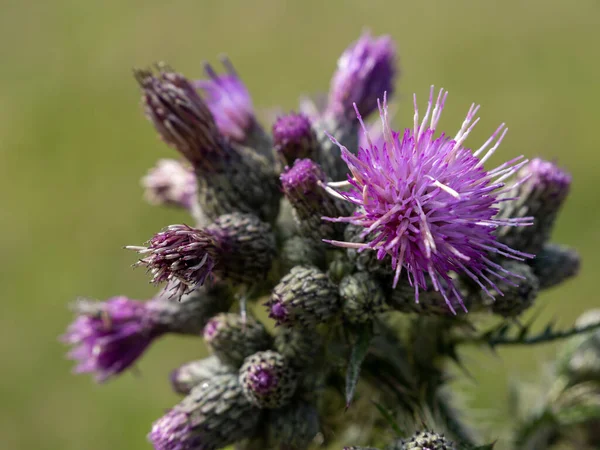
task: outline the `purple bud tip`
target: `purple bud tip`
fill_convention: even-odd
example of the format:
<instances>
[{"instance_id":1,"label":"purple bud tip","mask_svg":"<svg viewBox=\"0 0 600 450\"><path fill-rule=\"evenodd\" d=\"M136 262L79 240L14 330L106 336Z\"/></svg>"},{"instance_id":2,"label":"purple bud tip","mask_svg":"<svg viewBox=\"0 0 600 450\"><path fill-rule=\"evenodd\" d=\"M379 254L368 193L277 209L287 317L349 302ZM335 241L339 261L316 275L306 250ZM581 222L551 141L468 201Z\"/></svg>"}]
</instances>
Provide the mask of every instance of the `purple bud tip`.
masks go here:
<instances>
[{"instance_id":1,"label":"purple bud tip","mask_svg":"<svg viewBox=\"0 0 600 450\"><path fill-rule=\"evenodd\" d=\"M312 157L316 150L316 138L309 119L304 114L299 114L291 113L291 114L279 117L274 124L272 129L275 149L287 164L293 163L296 159Z\"/></svg>"},{"instance_id":2,"label":"purple bud tip","mask_svg":"<svg viewBox=\"0 0 600 450\"><path fill-rule=\"evenodd\" d=\"M150 204L177 206L191 210L196 194L197 184L195 176L191 167L183 165L181 162L171 159L161 159L148 173L142 180L142 184L145 189L145 198Z\"/></svg>"},{"instance_id":3,"label":"purple bud tip","mask_svg":"<svg viewBox=\"0 0 600 450\"><path fill-rule=\"evenodd\" d=\"M571 175L567 172L563 170L553 163L539 158L534 158L527 165L520 170L518 175L521 179L528 177L525 183L530 186L534 187L543 187L548 190L547 195L554 196L562 197L566 196L569 190L572 179Z\"/></svg>"},{"instance_id":4,"label":"purple bud tip","mask_svg":"<svg viewBox=\"0 0 600 450\"><path fill-rule=\"evenodd\" d=\"M288 317L288 312L284 304L278 301L270 303L269 317L275 320L279 323L282 323L286 321Z\"/></svg>"},{"instance_id":5,"label":"purple bud tip","mask_svg":"<svg viewBox=\"0 0 600 450\"><path fill-rule=\"evenodd\" d=\"M389 99L394 90L393 82L397 71L396 54L394 43L389 36L373 37L367 32L362 35L359 40L355 42L343 53L338 62L338 68L332 80L326 113L335 117L350 120L356 120L353 104L355 103L362 114L366 116L377 109L377 100L381 98L386 91Z\"/></svg>"},{"instance_id":6,"label":"purple bud tip","mask_svg":"<svg viewBox=\"0 0 600 450\"><path fill-rule=\"evenodd\" d=\"M318 183L326 180L326 175L317 163L309 159L302 159L300 160L296 160L293 167L286 170L280 177L284 192L288 192L294 190L299 190L306 194L307 193L312 192L319 188Z\"/></svg>"},{"instance_id":7,"label":"purple bud tip","mask_svg":"<svg viewBox=\"0 0 600 450\"><path fill-rule=\"evenodd\" d=\"M203 336L205 340L210 340L214 337L218 330L219 320L212 318L206 325L203 331Z\"/></svg>"},{"instance_id":8,"label":"purple bud tip","mask_svg":"<svg viewBox=\"0 0 600 450\"><path fill-rule=\"evenodd\" d=\"M251 369L248 377L252 390L258 394L262 395L266 395L271 391L277 386L278 380L277 376L273 372L273 371L259 365L254 365Z\"/></svg>"},{"instance_id":9,"label":"purple bud tip","mask_svg":"<svg viewBox=\"0 0 600 450\"><path fill-rule=\"evenodd\" d=\"M255 122L254 110L249 92L237 74L229 59L223 59L222 62L227 72L219 76L209 64L205 64L205 71L209 79L194 82L195 87L203 90L206 95L206 101L210 110L214 117L220 132L224 135L237 142L244 142L248 131Z\"/></svg>"},{"instance_id":10,"label":"purple bud tip","mask_svg":"<svg viewBox=\"0 0 600 450\"><path fill-rule=\"evenodd\" d=\"M141 356L153 339L160 335L162 331L156 328L148 316L145 303L129 299L125 297L115 297L103 302L81 301L75 305L75 310L78 316L68 329L66 334L61 338L64 342L73 346L69 357L79 362L75 369L75 373L94 373L98 381L103 381L126 370Z\"/></svg>"},{"instance_id":11,"label":"purple bud tip","mask_svg":"<svg viewBox=\"0 0 600 450\"><path fill-rule=\"evenodd\" d=\"M148 439L152 444L156 450L182 450L189 448L187 444L189 440L191 431L187 415L183 412L177 411L173 409L161 418L155 421L149 434Z\"/></svg>"}]
</instances>

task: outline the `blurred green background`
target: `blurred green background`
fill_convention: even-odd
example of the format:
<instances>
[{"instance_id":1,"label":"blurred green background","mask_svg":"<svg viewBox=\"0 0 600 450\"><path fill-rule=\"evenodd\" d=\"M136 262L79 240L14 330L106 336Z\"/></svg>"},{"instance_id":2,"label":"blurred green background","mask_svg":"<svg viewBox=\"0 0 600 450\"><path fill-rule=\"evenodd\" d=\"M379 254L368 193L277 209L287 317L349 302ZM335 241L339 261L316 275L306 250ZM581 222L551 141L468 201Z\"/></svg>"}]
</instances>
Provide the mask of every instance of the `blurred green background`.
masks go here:
<instances>
[{"instance_id":1,"label":"blurred green background","mask_svg":"<svg viewBox=\"0 0 600 450\"><path fill-rule=\"evenodd\" d=\"M403 70L398 86L400 107L397 124L411 124L411 94L417 92L423 102L432 83L451 91L441 126L455 133L471 101L482 103L482 120L469 142L475 147L503 121L511 128L495 161L519 154L555 159L574 174L572 193L555 229L556 240L579 248L585 265L579 278L545 294L537 301L543 308L542 320L557 316L565 327L587 308L598 305L597 272L600 268L600 209L598 131L600 91L600 4L597 0L413 1L175 1L91 1L57 0L50 2L5 0L0 3L0 104L1 276L0 352L2 359L0 390L0 442L3 449L150 449L145 437L152 422L177 400L165 380L171 368L197 357L205 350L200 340L168 338L156 343L139 364L138 373L130 372L105 385L96 385L89 376L71 376L72 363L64 359L65 348L56 340L72 319L66 305L80 295L101 299L120 293L143 299L154 293L143 271L130 269L136 257L121 246L141 243L165 225L188 220L181 212L146 206L138 180L158 158L175 155L160 142L140 111L138 90L130 69L163 59L190 77L200 78L203 58L216 63L218 54L226 51L249 87L258 108L296 108L298 95L326 90L339 53L368 26L376 34L389 33L397 40ZM505 395L508 378L536 379L536 369L555 352L553 346L499 352L499 358L479 351L468 351L467 364L478 381L458 384L486 423L502 424L506 419ZM487 436L498 437L498 425L490 427Z\"/></svg>"}]
</instances>

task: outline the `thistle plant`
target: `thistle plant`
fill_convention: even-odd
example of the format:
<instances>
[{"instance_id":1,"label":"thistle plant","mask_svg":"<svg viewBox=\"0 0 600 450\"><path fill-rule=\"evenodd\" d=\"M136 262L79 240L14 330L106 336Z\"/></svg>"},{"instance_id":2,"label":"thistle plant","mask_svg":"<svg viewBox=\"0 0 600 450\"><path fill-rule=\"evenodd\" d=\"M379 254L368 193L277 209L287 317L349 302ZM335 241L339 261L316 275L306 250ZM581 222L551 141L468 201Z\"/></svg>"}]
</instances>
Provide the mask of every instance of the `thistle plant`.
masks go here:
<instances>
[{"instance_id":1,"label":"thistle plant","mask_svg":"<svg viewBox=\"0 0 600 450\"><path fill-rule=\"evenodd\" d=\"M394 128L388 103L397 89L398 59L392 38L365 33L341 54L324 109L306 106L278 117L273 124L260 124L250 93L228 59L223 59L224 74L205 63L206 79L190 80L161 62L155 69L134 70L145 113L161 139L184 159L161 159L142 180L147 202L188 210L189 223L167 224L145 243L130 245L133 266L143 266L159 290L153 299L139 302L120 295L103 302L81 300L73 306L77 316L62 339L73 347L69 355L78 362L75 371L93 374L101 383L121 374L134 366L154 341L170 333L183 333L203 339L210 356L193 355L168 374L172 389L183 398L149 427L148 442L157 450L212 450L232 446L248 450L325 448L410 450L491 449L495 443L481 442L452 391L451 365L461 366L460 349L467 344L493 348L504 345L532 345L565 338L565 349L554 366L552 387L536 409L522 412L508 440L517 449L547 449L558 440L578 439L579 445L597 449L600 420L600 315L588 315L569 330L557 330L550 325L538 334L520 316L535 306L539 294L576 276L581 262L576 250L551 241L551 231L570 188L571 176L557 164L540 159L515 158L490 168L488 161L506 137L507 127L499 124L487 140L472 149L466 141L479 120L479 106L473 103L455 132L440 130L439 124L449 93L431 87L424 100L414 95L414 120L404 129Z\"/></svg>"}]
</instances>

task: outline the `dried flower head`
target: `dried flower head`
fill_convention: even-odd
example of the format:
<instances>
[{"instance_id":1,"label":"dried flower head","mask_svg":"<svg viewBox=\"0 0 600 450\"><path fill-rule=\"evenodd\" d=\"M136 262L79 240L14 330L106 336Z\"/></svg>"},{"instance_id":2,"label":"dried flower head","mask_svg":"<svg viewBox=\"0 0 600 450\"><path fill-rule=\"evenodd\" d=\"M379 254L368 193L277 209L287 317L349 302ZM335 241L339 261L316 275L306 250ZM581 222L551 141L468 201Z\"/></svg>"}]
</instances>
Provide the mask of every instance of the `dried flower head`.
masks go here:
<instances>
[{"instance_id":1,"label":"dried flower head","mask_svg":"<svg viewBox=\"0 0 600 450\"><path fill-rule=\"evenodd\" d=\"M453 139L445 135L434 137L447 94L441 89L434 105L434 91L432 86L427 110L421 123L415 98L414 130L406 129L402 135L390 129L386 99L380 109L385 141L382 147L372 144L360 149L356 156L341 145L342 155L352 174L347 183L349 190L342 192L329 188L330 193L351 203L358 208L352 216L328 219L358 225L364 228L363 237L373 233L374 238L366 243L328 242L338 246L377 251L378 260L390 255L395 273L393 285L397 284L403 268L407 271L410 284L414 286L417 302L419 289L426 289L426 275L430 279L435 290L440 291L452 312L459 305L464 308L463 301L450 276L452 271L468 276L486 292L497 287L489 276L504 279L507 275L501 266L491 260L490 253L521 259L531 256L512 249L497 241L493 231L501 225L514 226L527 224L530 218L496 219L504 180L525 164L518 157L488 172L483 165L499 146L506 132L503 123L475 153L464 147L463 143L479 119L474 119L479 107L472 105L457 135ZM357 110L363 130L367 131Z\"/></svg>"}]
</instances>

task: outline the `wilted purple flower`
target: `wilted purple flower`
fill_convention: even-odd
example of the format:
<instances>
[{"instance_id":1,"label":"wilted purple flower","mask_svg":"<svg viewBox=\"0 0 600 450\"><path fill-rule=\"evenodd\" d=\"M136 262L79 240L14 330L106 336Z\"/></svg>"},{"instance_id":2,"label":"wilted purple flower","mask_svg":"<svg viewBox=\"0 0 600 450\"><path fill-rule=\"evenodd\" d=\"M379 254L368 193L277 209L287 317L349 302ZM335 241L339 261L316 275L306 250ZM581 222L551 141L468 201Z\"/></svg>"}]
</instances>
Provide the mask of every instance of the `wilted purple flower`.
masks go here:
<instances>
[{"instance_id":1,"label":"wilted purple flower","mask_svg":"<svg viewBox=\"0 0 600 450\"><path fill-rule=\"evenodd\" d=\"M358 208L352 216L328 219L358 225L364 227L363 236L374 234L374 239L364 243L328 241L337 246L377 251L378 260L390 254L395 271L394 286L398 283L402 268L406 269L410 283L414 288L417 302L419 289L426 289L428 275L435 290L440 291L452 312L457 303L464 308L463 300L449 273L453 271L468 276L486 292L491 288L499 291L489 275L503 279L510 274L490 258L490 253L521 259L532 256L512 249L496 240L494 230L500 226L515 226L529 224L530 218L496 219L504 180L525 164L520 157L507 162L490 171L486 171L483 165L498 147L507 131L503 123L475 153L464 147L463 143L479 119L474 119L479 107L472 105L457 135L453 139L443 134L435 139L434 136L447 94L441 89L434 106L432 86L427 111L420 125L415 95L414 130L406 129L403 135L390 130L386 98L380 111L384 131L384 146L370 145L360 149L356 156L341 145L342 156L352 174L347 183L349 191L341 192L328 188L331 193L348 201Z\"/></svg>"},{"instance_id":2,"label":"wilted purple flower","mask_svg":"<svg viewBox=\"0 0 600 450\"><path fill-rule=\"evenodd\" d=\"M338 67L332 79L328 102L325 114L343 120L354 121L355 117L352 104L356 104L363 115L367 116L377 108L377 101L386 91L390 97L394 90L393 81L397 71L396 62L396 49L390 36L372 37L369 32L365 32L360 38L346 49L338 61Z\"/></svg>"},{"instance_id":3,"label":"wilted purple flower","mask_svg":"<svg viewBox=\"0 0 600 450\"><path fill-rule=\"evenodd\" d=\"M178 297L193 290L197 287L203 285L212 272L222 252L221 244L216 237L206 231L193 228L186 225L171 225L162 231L153 236L147 247L127 246L143 255L147 255L135 264L147 266L152 276L152 283L173 282L173 296Z\"/></svg>"},{"instance_id":4,"label":"wilted purple flower","mask_svg":"<svg viewBox=\"0 0 600 450\"><path fill-rule=\"evenodd\" d=\"M246 140L247 133L256 123L252 100L246 87L237 74L232 64L227 58L223 58L222 63L226 70L226 74L218 75L211 65L205 64L205 71L209 79L195 81L193 86L206 92L206 101L209 108L214 117L220 132L234 141L242 143Z\"/></svg>"},{"instance_id":5,"label":"wilted purple flower","mask_svg":"<svg viewBox=\"0 0 600 450\"><path fill-rule=\"evenodd\" d=\"M211 170L215 163L227 158L227 148L223 145L221 136L210 111L188 80L182 75L171 70L167 66L159 65L157 74L144 70L135 70L135 76L143 91L142 99L146 115L153 124L164 141L175 148L197 169Z\"/></svg>"},{"instance_id":6,"label":"wilted purple flower","mask_svg":"<svg viewBox=\"0 0 600 450\"><path fill-rule=\"evenodd\" d=\"M204 229L192 228L186 225L171 225L151 238L146 247L138 246L127 246L145 256L135 265L146 265L154 283L172 282L172 296L178 298L204 284L211 275L241 283L254 283L264 278L270 268L275 250L275 240L270 226L251 214L232 213L220 216L209 226Z\"/></svg>"},{"instance_id":7,"label":"wilted purple flower","mask_svg":"<svg viewBox=\"0 0 600 450\"><path fill-rule=\"evenodd\" d=\"M189 210L193 210L196 194L197 184L195 175L192 168L183 164L179 161L171 159L162 159L157 162L156 166L149 170L147 175L142 180L142 184L145 189L145 198L150 204L161 205L178 206Z\"/></svg>"},{"instance_id":8,"label":"wilted purple flower","mask_svg":"<svg viewBox=\"0 0 600 450\"><path fill-rule=\"evenodd\" d=\"M75 373L95 373L97 381L104 381L114 375L121 373L132 365L141 355L153 340L167 330L155 326L150 318L145 303L122 296L111 298L105 302L80 301L75 306L75 310L79 315L68 329L62 339L65 343L75 346L69 354L70 358L80 362L75 369Z\"/></svg>"},{"instance_id":9,"label":"wilted purple flower","mask_svg":"<svg viewBox=\"0 0 600 450\"><path fill-rule=\"evenodd\" d=\"M317 142L315 133L312 128L310 119L302 114L289 113L291 114L279 116L273 125L272 129L274 144L274 148L284 166L293 164L295 160L305 158L314 158L317 150Z\"/></svg>"}]
</instances>

